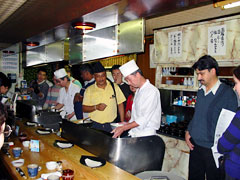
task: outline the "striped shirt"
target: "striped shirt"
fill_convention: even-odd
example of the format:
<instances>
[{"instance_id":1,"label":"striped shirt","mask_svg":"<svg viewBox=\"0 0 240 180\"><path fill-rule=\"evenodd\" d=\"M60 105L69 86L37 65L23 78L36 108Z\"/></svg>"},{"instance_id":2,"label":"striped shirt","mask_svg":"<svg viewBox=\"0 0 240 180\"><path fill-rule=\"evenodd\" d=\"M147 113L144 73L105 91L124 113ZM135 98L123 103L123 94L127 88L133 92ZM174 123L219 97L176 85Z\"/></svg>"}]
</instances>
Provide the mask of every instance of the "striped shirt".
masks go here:
<instances>
[{"instance_id":1,"label":"striped shirt","mask_svg":"<svg viewBox=\"0 0 240 180\"><path fill-rule=\"evenodd\" d=\"M219 153L224 154L225 158L226 156L225 165L225 170L228 175L234 178L240 179L240 110L239 108L236 114L230 124L226 131L225 131L220 139L219 138L218 145L218 149Z\"/></svg>"},{"instance_id":2,"label":"striped shirt","mask_svg":"<svg viewBox=\"0 0 240 180\"><path fill-rule=\"evenodd\" d=\"M48 89L48 92L47 97L45 103L43 107L43 109L47 109L52 107L50 106L55 106L57 102L57 97L58 99L60 88L62 87L54 85L52 87Z\"/></svg>"}]
</instances>

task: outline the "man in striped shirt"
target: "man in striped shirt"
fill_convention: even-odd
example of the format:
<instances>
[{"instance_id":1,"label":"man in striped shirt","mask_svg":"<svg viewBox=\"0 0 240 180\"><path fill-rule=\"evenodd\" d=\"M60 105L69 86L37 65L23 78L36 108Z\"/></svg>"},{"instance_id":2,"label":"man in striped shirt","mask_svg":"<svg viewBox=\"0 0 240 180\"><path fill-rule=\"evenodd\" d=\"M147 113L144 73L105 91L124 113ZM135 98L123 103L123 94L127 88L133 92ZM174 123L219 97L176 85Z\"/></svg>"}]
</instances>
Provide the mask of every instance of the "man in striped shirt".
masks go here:
<instances>
[{"instance_id":1,"label":"man in striped shirt","mask_svg":"<svg viewBox=\"0 0 240 180\"><path fill-rule=\"evenodd\" d=\"M43 109L48 109L52 107L52 106L56 106L57 102L57 99L59 95L60 85L57 83L56 78L54 75L53 78L54 85L48 89L48 92L46 100L44 104Z\"/></svg>"}]
</instances>

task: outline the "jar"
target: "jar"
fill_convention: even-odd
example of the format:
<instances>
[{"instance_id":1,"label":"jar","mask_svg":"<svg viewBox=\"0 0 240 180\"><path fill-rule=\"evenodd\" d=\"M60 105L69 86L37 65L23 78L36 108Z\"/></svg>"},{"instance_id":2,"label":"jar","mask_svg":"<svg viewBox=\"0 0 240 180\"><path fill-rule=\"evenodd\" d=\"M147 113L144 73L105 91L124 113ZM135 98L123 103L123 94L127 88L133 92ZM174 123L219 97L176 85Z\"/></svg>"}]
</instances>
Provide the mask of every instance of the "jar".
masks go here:
<instances>
[{"instance_id":1,"label":"jar","mask_svg":"<svg viewBox=\"0 0 240 180\"><path fill-rule=\"evenodd\" d=\"M74 171L70 169L65 169L64 171L63 169L62 179L65 180L73 180L74 178Z\"/></svg>"}]
</instances>

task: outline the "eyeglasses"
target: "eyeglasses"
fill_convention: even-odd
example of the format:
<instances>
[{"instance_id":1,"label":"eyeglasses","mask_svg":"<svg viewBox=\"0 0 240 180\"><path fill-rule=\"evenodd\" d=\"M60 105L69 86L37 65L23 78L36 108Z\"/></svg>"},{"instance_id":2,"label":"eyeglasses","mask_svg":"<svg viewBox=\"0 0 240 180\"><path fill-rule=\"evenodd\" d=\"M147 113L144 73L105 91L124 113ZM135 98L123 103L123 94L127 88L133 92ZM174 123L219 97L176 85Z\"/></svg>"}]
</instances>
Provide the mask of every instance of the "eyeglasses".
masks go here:
<instances>
[{"instance_id":1,"label":"eyeglasses","mask_svg":"<svg viewBox=\"0 0 240 180\"><path fill-rule=\"evenodd\" d=\"M10 126L8 125L6 125L4 130L5 131L0 133L4 133L4 137L9 137L11 134L12 130Z\"/></svg>"}]
</instances>

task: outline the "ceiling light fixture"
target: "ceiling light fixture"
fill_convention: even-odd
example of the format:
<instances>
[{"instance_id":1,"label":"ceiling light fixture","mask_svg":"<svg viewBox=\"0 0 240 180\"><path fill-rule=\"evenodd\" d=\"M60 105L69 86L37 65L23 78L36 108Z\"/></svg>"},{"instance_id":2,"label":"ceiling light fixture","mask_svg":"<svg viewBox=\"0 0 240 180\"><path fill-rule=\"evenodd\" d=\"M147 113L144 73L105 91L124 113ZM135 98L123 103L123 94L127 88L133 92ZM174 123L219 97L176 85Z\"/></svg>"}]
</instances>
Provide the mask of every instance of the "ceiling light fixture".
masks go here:
<instances>
[{"instance_id":1,"label":"ceiling light fixture","mask_svg":"<svg viewBox=\"0 0 240 180\"><path fill-rule=\"evenodd\" d=\"M24 44L28 46L34 47L39 46L39 42L25 42Z\"/></svg>"},{"instance_id":2,"label":"ceiling light fixture","mask_svg":"<svg viewBox=\"0 0 240 180\"><path fill-rule=\"evenodd\" d=\"M77 22L73 24L73 27L76 29L87 30L91 30L96 27L96 24L95 23L87 22Z\"/></svg>"},{"instance_id":3,"label":"ceiling light fixture","mask_svg":"<svg viewBox=\"0 0 240 180\"><path fill-rule=\"evenodd\" d=\"M222 9L227 9L235 7L240 6L240 1L232 3L222 6Z\"/></svg>"},{"instance_id":4,"label":"ceiling light fixture","mask_svg":"<svg viewBox=\"0 0 240 180\"><path fill-rule=\"evenodd\" d=\"M223 1L218 1L213 4L215 8L217 7L221 7L221 9L226 9L235 7L240 6L240 0L225 0Z\"/></svg>"}]
</instances>

